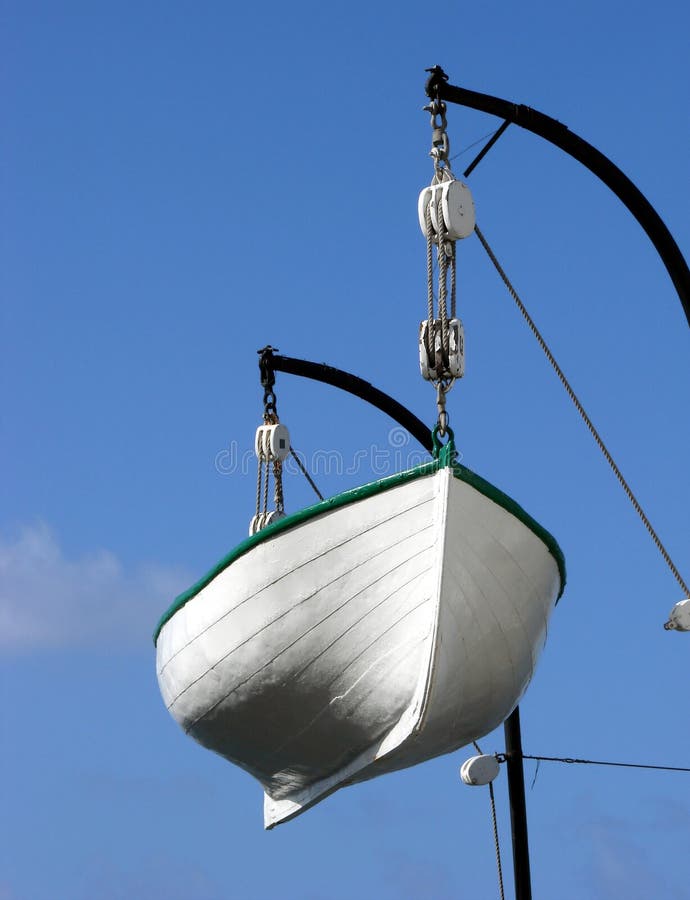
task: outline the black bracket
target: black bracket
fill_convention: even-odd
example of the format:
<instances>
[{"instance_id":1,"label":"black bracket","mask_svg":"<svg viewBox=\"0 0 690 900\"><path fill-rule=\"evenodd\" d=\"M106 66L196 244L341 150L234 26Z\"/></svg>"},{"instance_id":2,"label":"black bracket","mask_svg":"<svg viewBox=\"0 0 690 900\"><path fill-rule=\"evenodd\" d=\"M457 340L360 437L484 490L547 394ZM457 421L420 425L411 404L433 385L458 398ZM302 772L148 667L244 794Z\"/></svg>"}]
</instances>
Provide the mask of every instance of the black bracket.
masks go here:
<instances>
[{"instance_id":1,"label":"black bracket","mask_svg":"<svg viewBox=\"0 0 690 900\"><path fill-rule=\"evenodd\" d=\"M275 381L275 372L280 371L290 374L315 380L338 388L354 395L384 412L416 438L429 453L433 452L432 430L421 420L396 400L357 376L327 365L275 354L275 348L269 345L258 352L260 356L259 363L262 387L271 392Z\"/></svg>"},{"instance_id":2,"label":"black bracket","mask_svg":"<svg viewBox=\"0 0 690 900\"><path fill-rule=\"evenodd\" d=\"M431 72L426 84L426 92L429 97L464 106L494 115L534 133L558 147L585 166L613 191L638 221L654 245L672 280L690 326L690 269L672 235L652 205L630 179L606 156L560 122L528 106L513 103L502 99L449 84L447 75L439 65L425 71Z\"/></svg>"}]
</instances>

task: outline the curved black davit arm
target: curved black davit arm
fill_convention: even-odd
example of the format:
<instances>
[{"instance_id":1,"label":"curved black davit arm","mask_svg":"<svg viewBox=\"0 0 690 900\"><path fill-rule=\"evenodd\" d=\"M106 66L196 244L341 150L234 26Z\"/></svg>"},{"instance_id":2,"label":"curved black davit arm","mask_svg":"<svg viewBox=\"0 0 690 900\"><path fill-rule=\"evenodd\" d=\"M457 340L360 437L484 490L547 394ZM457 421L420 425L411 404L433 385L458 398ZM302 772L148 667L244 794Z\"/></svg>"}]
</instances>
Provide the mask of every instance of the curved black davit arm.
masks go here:
<instances>
[{"instance_id":1,"label":"curved black davit arm","mask_svg":"<svg viewBox=\"0 0 690 900\"><path fill-rule=\"evenodd\" d=\"M439 65L430 69L425 91L429 97L468 107L503 118L505 125L513 123L545 139L573 157L585 166L611 189L638 221L656 248L673 282L690 326L690 270L674 238L652 205L629 178L603 154L560 122L526 105L513 103L496 97L448 84L448 77Z\"/></svg>"},{"instance_id":2,"label":"curved black davit arm","mask_svg":"<svg viewBox=\"0 0 690 900\"><path fill-rule=\"evenodd\" d=\"M275 352L276 348L269 345L258 351L261 382L264 387L272 390L275 377L274 373L278 371L322 382L354 395L385 413L416 438L430 454L433 449L431 428L400 403L360 377L325 364L279 355Z\"/></svg>"}]
</instances>

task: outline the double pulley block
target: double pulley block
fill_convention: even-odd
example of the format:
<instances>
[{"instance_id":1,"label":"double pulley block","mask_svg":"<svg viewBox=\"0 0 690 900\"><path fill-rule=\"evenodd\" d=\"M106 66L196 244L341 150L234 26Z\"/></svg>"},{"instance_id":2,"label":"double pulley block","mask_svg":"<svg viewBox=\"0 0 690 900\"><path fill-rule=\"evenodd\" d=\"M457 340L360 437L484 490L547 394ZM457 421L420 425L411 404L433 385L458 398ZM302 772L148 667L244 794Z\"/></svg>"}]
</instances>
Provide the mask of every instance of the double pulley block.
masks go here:
<instances>
[{"instance_id":1,"label":"double pulley block","mask_svg":"<svg viewBox=\"0 0 690 900\"><path fill-rule=\"evenodd\" d=\"M419 195L418 204L419 223L423 234L427 237L427 209L430 215L431 235L432 242L438 245L439 239L452 242L469 237L475 229L475 211L472 195L467 185L449 176L447 179L424 188Z\"/></svg>"},{"instance_id":2,"label":"double pulley block","mask_svg":"<svg viewBox=\"0 0 690 900\"><path fill-rule=\"evenodd\" d=\"M248 534L252 535L285 516L283 500L282 479L282 464L290 453L290 437L287 427L280 423L266 422L257 428L255 439L255 450L258 461L257 492L256 513L250 523ZM268 509L269 472L273 469L275 509Z\"/></svg>"},{"instance_id":3,"label":"double pulley block","mask_svg":"<svg viewBox=\"0 0 690 900\"><path fill-rule=\"evenodd\" d=\"M446 390L455 379L463 378L465 367L463 322L455 316L455 242L469 237L475 228L475 211L471 192L465 184L453 178L447 168L435 175L433 183L421 191L418 201L418 214L420 227L427 241L429 257L434 245L437 249L438 269L437 303L434 303L433 273L428 271L429 309L437 309L436 314L420 323L419 336L419 357L421 375L435 384L444 383ZM451 269L450 316L448 309L447 275Z\"/></svg>"}]
</instances>

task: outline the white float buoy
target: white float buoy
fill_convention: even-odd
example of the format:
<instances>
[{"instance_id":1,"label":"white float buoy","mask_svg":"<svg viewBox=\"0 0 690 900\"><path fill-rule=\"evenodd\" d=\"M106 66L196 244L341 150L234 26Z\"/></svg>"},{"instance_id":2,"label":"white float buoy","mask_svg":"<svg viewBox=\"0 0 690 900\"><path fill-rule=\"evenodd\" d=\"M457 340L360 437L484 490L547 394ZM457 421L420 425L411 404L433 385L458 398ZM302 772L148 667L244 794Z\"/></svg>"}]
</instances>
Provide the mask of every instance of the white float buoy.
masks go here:
<instances>
[{"instance_id":1,"label":"white float buoy","mask_svg":"<svg viewBox=\"0 0 690 900\"><path fill-rule=\"evenodd\" d=\"M462 781L466 784L471 786L486 785L493 781L499 773L500 768L499 763L495 756L482 754L470 758L464 762L460 770L460 774Z\"/></svg>"},{"instance_id":2,"label":"white float buoy","mask_svg":"<svg viewBox=\"0 0 690 900\"><path fill-rule=\"evenodd\" d=\"M663 627L667 630L690 631L690 598L686 598L675 605L671 611L669 619Z\"/></svg>"}]
</instances>

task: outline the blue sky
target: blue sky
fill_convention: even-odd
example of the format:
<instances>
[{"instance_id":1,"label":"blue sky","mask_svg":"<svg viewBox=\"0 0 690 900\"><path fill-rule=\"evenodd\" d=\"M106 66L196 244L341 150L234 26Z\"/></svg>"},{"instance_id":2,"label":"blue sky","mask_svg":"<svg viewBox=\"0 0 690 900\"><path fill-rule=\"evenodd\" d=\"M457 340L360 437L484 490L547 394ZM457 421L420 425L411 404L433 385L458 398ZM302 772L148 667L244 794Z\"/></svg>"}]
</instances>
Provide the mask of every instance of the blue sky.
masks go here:
<instances>
[{"instance_id":1,"label":"blue sky","mask_svg":"<svg viewBox=\"0 0 690 900\"><path fill-rule=\"evenodd\" d=\"M497 893L487 794L458 780L465 751L338 793L296 821L264 834L258 784L184 737L164 710L156 684L151 631L168 602L243 537L253 510L254 476L225 463L250 449L261 412L255 350L269 342L291 355L330 362L365 377L432 422L435 395L417 374L416 331L425 307L424 243L416 221L417 194L431 177L423 69L439 62L457 84L525 103L559 119L611 157L648 196L688 257L690 241L688 10L680 2L471 4L303 4L25 2L0 5L2 148L1 222L3 495L0 509L2 742L0 900L163 897L171 900L494 897ZM570 574L537 674L521 706L525 753L685 765L690 761L687 687L690 638L661 630L679 592L474 239L459 246L459 308L466 325L467 377L451 393L450 414L464 463L511 494L558 538ZM609 192L576 162L513 126L471 177L478 220L687 580L690 575L687 456L688 328L669 277L640 227ZM534 765L526 764L535 898L690 898L683 861L690 841L690 776L542 764L533 788ZM414 450L382 415L328 388L279 376L278 407L299 451L341 461L316 478L325 494L367 481ZM452 107L448 116L452 154L458 153L499 125L483 114ZM496 784L505 872L511 878L506 784L503 772ZM289 510L310 502L309 490L295 475L285 485ZM502 750L501 731L480 742L489 751Z\"/></svg>"}]
</instances>

